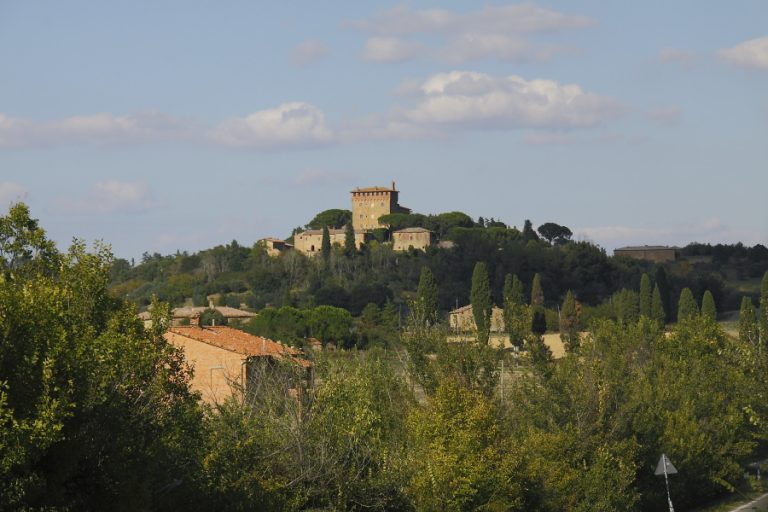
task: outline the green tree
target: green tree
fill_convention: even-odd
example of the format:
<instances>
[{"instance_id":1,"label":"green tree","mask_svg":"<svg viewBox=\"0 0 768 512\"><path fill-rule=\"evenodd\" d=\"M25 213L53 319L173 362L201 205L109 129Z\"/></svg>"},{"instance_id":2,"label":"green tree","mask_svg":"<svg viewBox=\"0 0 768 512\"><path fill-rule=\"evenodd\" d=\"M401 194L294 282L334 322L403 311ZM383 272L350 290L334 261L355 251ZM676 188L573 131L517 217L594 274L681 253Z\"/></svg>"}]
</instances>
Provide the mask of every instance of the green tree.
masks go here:
<instances>
[{"instance_id":1,"label":"green tree","mask_svg":"<svg viewBox=\"0 0 768 512\"><path fill-rule=\"evenodd\" d=\"M227 318L218 310L216 309L206 308L200 315L198 323L199 326L227 326Z\"/></svg>"},{"instance_id":2,"label":"green tree","mask_svg":"<svg viewBox=\"0 0 768 512\"><path fill-rule=\"evenodd\" d=\"M544 294L543 289L541 283L541 277L539 273L536 273L533 278L531 292L531 306L536 307L544 307Z\"/></svg>"},{"instance_id":3,"label":"green tree","mask_svg":"<svg viewBox=\"0 0 768 512\"><path fill-rule=\"evenodd\" d=\"M524 223L524 227L522 233L523 239L526 241L535 240L533 241L538 241L539 239L536 233L533 228L530 220L526 219Z\"/></svg>"},{"instance_id":4,"label":"green tree","mask_svg":"<svg viewBox=\"0 0 768 512\"><path fill-rule=\"evenodd\" d=\"M350 348L353 344L352 330L353 324L353 320L351 314L345 309L335 307L326 305L321 305L310 311L308 325L311 335L319 340L324 344L329 343L333 343L341 347Z\"/></svg>"},{"instance_id":5,"label":"green tree","mask_svg":"<svg viewBox=\"0 0 768 512\"><path fill-rule=\"evenodd\" d=\"M345 238L344 251L347 256L351 256L355 254L357 250L355 238L355 234L354 229L350 221L345 228Z\"/></svg>"},{"instance_id":6,"label":"green tree","mask_svg":"<svg viewBox=\"0 0 768 512\"><path fill-rule=\"evenodd\" d=\"M699 313L698 307L690 289L686 287L682 291L678 303L678 313L677 318L679 322L690 319L698 315Z\"/></svg>"},{"instance_id":7,"label":"green tree","mask_svg":"<svg viewBox=\"0 0 768 512\"><path fill-rule=\"evenodd\" d=\"M739 337L742 342L748 343L754 346L758 346L758 325L752 301L749 297L746 296L742 297L739 318Z\"/></svg>"},{"instance_id":8,"label":"green tree","mask_svg":"<svg viewBox=\"0 0 768 512\"><path fill-rule=\"evenodd\" d=\"M328 226L323 226L322 230L321 249L321 254L324 261L329 261L331 252L331 248L330 235Z\"/></svg>"},{"instance_id":9,"label":"green tree","mask_svg":"<svg viewBox=\"0 0 768 512\"><path fill-rule=\"evenodd\" d=\"M579 338L580 324L575 299L572 292L569 290L566 295L560 313L560 337L569 353L575 351L579 346Z\"/></svg>"},{"instance_id":10,"label":"green tree","mask_svg":"<svg viewBox=\"0 0 768 512\"><path fill-rule=\"evenodd\" d=\"M716 321L717 313L715 302L712 293L708 290L706 290L703 295L702 302L701 310L701 314L712 321Z\"/></svg>"},{"instance_id":11,"label":"green tree","mask_svg":"<svg viewBox=\"0 0 768 512\"><path fill-rule=\"evenodd\" d=\"M519 278L516 275L506 274L503 290L503 316L505 329L509 337L510 343L518 349L522 348L524 339L529 330L530 325L530 321L527 314L528 310L525 303L523 285Z\"/></svg>"},{"instance_id":12,"label":"green tree","mask_svg":"<svg viewBox=\"0 0 768 512\"><path fill-rule=\"evenodd\" d=\"M655 284L658 286L663 307L664 315L664 323L671 318L672 310L671 304L670 289L666 272L663 266L658 266L655 275Z\"/></svg>"},{"instance_id":13,"label":"green tree","mask_svg":"<svg viewBox=\"0 0 768 512\"><path fill-rule=\"evenodd\" d=\"M665 324L666 315L665 315L660 291L658 285L659 284L655 284L653 290L651 308L651 318L657 322L659 326L663 328Z\"/></svg>"},{"instance_id":14,"label":"green tree","mask_svg":"<svg viewBox=\"0 0 768 512\"><path fill-rule=\"evenodd\" d=\"M424 327L428 327L437 323L438 307L438 287L433 275L429 267L423 266L421 272L415 300L412 305L415 324Z\"/></svg>"},{"instance_id":15,"label":"green tree","mask_svg":"<svg viewBox=\"0 0 768 512\"><path fill-rule=\"evenodd\" d=\"M768 346L768 271L766 271L763 276L761 284L760 305L760 318L759 322L760 336L760 342L762 347Z\"/></svg>"},{"instance_id":16,"label":"green tree","mask_svg":"<svg viewBox=\"0 0 768 512\"><path fill-rule=\"evenodd\" d=\"M321 229L325 227L329 227L335 229L339 229L348 224L352 224L352 215L351 211L343 209L329 209L319 213L304 227L307 229Z\"/></svg>"},{"instance_id":17,"label":"green tree","mask_svg":"<svg viewBox=\"0 0 768 512\"><path fill-rule=\"evenodd\" d=\"M573 234L571 230L565 226L550 222L540 225L537 230L539 234L551 244L560 245L569 242Z\"/></svg>"},{"instance_id":18,"label":"green tree","mask_svg":"<svg viewBox=\"0 0 768 512\"><path fill-rule=\"evenodd\" d=\"M639 302L639 315L651 318L652 314L652 291L650 279L647 273L643 273L640 281Z\"/></svg>"},{"instance_id":19,"label":"green tree","mask_svg":"<svg viewBox=\"0 0 768 512\"><path fill-rule=\"evenodd\" d=\"M476 324L478 341L487 345L489 338L491 325L492 301L488 274L485 263L481 262L477 262L472 275L471 292L470 297L473 315Z\"/></svg>"}]
</instances>

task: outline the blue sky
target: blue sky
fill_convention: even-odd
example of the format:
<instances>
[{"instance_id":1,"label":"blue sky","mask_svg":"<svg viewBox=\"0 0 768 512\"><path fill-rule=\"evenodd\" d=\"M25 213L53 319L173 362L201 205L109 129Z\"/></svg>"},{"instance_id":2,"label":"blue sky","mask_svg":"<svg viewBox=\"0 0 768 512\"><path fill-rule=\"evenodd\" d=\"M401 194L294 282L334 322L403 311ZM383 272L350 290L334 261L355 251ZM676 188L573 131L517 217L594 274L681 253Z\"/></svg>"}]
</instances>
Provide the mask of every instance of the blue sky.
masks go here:
<instances>
[{"instance_id":1,"label":"blue sky","mask_svg":"<svg viewBox=\"0 0 768 512\"><path fill-rule=\"evenodd\" d=\"M0 0L0 206L24 199L54 239L65 247L73 236L110 243L118 257L138 257L144 252L194 251L235 240L247 245L264 236L284 237L325 208L349 208L349 189L397 182L402 203L423 214L461 209L472 216L493 217L519 227L529 218L536 226L553 220L609 250L621 245L737 241L768 244L768 3L761 1L715 2L569 2L491 3L289 2L89 1L49 2Z\"/></svg>"}]
</instances>

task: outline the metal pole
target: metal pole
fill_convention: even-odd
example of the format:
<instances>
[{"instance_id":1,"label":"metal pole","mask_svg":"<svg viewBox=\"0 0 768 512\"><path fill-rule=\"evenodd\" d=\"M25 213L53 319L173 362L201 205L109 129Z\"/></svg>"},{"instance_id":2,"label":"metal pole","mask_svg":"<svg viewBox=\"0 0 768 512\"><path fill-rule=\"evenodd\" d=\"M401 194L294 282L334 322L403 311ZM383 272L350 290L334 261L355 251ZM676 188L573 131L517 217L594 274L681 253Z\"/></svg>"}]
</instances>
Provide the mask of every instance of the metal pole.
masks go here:
<instances>
[{"instance_id":1,"label":"metal pole","mask_svg":"<svg viewBox=\"0 0 768 512\"><path fill-rule=\"evenodd\" d=\"M666 456L662 454L663 460L664 474L668 499L669 508L669 512L674 512L674 509L670 494L669 486L668 481L667 467L666 460Z\"/></svg>"}]
</instances>

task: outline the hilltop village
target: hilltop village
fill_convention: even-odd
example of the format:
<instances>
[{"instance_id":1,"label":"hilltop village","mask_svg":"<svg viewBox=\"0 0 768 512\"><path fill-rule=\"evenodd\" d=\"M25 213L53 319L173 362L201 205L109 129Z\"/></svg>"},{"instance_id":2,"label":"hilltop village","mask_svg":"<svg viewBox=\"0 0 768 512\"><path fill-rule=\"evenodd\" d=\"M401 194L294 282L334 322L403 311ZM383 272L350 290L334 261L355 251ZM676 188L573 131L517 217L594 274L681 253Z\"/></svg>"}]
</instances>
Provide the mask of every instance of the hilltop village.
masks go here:
<instances>
[{"instance_id":1,"label":"hilltop village","mask_svg":"<svg viewBox=\"0 0 768 512\"><path fill-rule=\"evenodd\" d=\"M397 213L410 214L412 210L399 204L399 193L393 180L390 188L377 186L353 189L351 193L352 228L356 248L360 249L362 245L373 238L373 231L380 229L386 229L390 227L380 221L381 217ZM321 250L323 229L309 229L293 234L293 245L277 238L266 238L259 241L272 256L288 250L297 250L309 256L317 255ZM410 249L423 250L435 243L435 234L426 228L418 227L411 227L391 231L391 243L394 251L405 251ZM338 228L329 227L328 231L331 245L344 246L347 234L348 226Z\"/></svg>"}]
</instances>

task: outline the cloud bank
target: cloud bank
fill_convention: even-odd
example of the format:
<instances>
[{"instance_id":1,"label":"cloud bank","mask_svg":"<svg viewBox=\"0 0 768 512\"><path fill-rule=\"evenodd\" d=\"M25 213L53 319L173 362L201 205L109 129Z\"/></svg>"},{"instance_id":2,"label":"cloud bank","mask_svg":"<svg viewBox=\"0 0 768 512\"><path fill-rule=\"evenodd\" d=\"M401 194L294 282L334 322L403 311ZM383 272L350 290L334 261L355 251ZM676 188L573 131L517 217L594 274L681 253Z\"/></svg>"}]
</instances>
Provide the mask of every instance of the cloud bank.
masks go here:
<instances>
[{"instance_id":1,"label":"cloud bank","mask_svg":"<svg viewBox=\"0 0 768 512\"><path fill-rule=\"evenodd\" d=\"M719 51L719 56L723 59L732 64L740 67L768 71L768 36L764 36L746 41L731 48L723 49Z\"/></svg>"}]
</instances>

